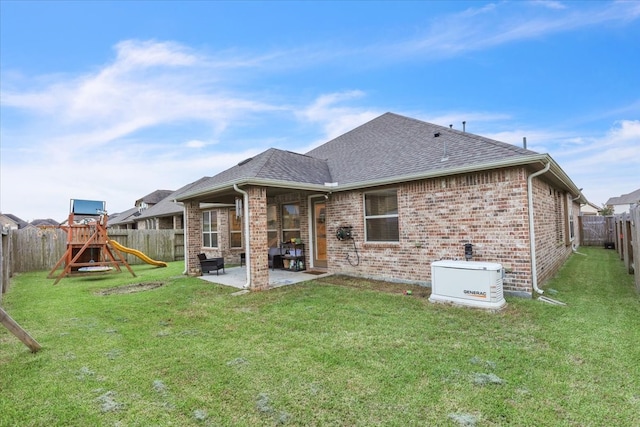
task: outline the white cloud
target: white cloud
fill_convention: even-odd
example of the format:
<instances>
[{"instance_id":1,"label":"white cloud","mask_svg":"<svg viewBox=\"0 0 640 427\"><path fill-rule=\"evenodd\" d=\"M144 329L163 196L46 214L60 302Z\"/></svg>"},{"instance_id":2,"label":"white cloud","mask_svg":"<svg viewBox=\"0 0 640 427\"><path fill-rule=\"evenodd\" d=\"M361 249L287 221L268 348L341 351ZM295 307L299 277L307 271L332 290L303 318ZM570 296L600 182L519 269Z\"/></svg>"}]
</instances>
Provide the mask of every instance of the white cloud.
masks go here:
<instances>
[{"instance_id":1,"label":"white cloud","mask_svg":"<svg viewBox=\"0 0 640 427\"><path fill-rule=\"evenodd\" d=\"M173 42L141 41L133 40L125 40L116 45L118 68L126 69L133 68L159 66L187 66L192 65L198 61L197 57L188 51L186 47L177 43Z\"/></svg>"},{"instance_id":2,"label":"white cloud","mask_svg":"<svg viewBox=\"0 0 640 427\"><path fill-rule=\"evenodd\" d=\"M534 0L530 2L534 5L538 5L547 8L557 10L562 10L567 8L567 6L561 2L557 1L549 0Z\"/></svg>"},{"instance_id":3,"label":"white cloud","mask_svg":"<svg viewBox=\"0 0 640 427\"><path fill-rule=\"evenodd\" d=\"M618 196L640 188L640 120L622 120L613 124L612 128L604 135L594 136L590 135L560 138L555 145L550 140L544 143L553 147L548 151L570 177L578 187L584 188L584 194L593 202L600 205L611 197Z\"/></svg>"},{"instance_id":4,"label":"white cloud","mask_svg":"<svg viewBox=\"0 0 640 427\"><path fill-rule=\"evenodd\" d=\"M184 143L185 148L186 147L191 148L202 148L210 144L207 143L207 142L199 140L190 140Z\"/></svg>"},{"instance_id":5,"label":"white cloud","mask_svg":"<svg viewBox=\"0 0 640 427\"><path fill-rule=\"evenodd\" d=\"M340 92L325 94L317 97L314 102L296 114L298 117L305 121L312 123L320 124L323 130L322 136L308 146L300 149L300 152L306 152L329 140L333 139L358 126L380 115L380 112L367 109L343 105L343 103L364 97L366 93L356 90Z\"/></svg>"},{"instance_id":6,"label":"white cloud","mask_svg":"<svg viewBox=\"0 0 640 427\"><path fill-rule=\"evenodd\" d=\"M16 108L39 114L47 120L50 133L68 136L74 135L65 142L73 148L103 145L150 127L175 123L186 120L208 122L213 129L221 130L226 128L228 122L234 118L248 113L278 110L283 107L266 104L247 95L229 94L219 82L220 76L215 69L209 68L205 60L200 60L198 56L185 53L187 49L175 43L124 41L116 46L117 54L114 62L97 71L71 79L61 80L35 91L3 91L3 106ZM174 67L181 67L180 73L176 73Z\"/></svg>"},{"instance_id":7,"label":"white cloud","mask_svg":"<svg viewBox=\"0 0 640 427\"><path fill-rule=\"evenodd\" d=\"M385 50L387 55L396 58L400 56L408 57L423 53L433 58L457 56L466 52L480 50L518 41L541 37L556 33L613 23L624 23L640 18L640 2L620 2L594 3L587 7L583 4L571 8L555 1L542 2L506 2L475 7L447 16L439 16L428 25L423 36L401 43L379 47ZM529 7L541 5L546 7Z\"/></svg>"}]
</instances>

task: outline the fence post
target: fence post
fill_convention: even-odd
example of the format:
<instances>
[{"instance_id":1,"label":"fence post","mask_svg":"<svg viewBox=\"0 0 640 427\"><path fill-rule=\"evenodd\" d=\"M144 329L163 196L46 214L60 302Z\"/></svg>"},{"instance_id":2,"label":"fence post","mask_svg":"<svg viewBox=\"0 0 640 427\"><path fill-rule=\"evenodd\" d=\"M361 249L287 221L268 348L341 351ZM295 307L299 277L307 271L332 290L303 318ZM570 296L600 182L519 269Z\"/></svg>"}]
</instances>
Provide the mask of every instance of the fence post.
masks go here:
<instances>
[{"instance_id":1,"label":"fence post","mask_svg":"<svg viewBox=\"0 0 640 427\"><path fill-rule=\"evenodd\" d=\"M636 291L640 293L640 206L630 209L630 223L631 227L630 230L631 246L633 253L633 266Z\"/></svg>"},{"instance_id":2,"label":"fence post","mask_svg":"<svg viewBox=\"0 0 640 427\"><path fill-rule=\"evenodd\" d=\"M624 259L623 245L622 224L621 215L616 215L615 217L616 249L618 253L620 260Z\"/></svg>"},{"instance_id":3,"label":"fence post","mask_svg":"<svg viewBox=\"0 0 640 427\"><path fill-rule=\"evenodd\" d=\"M633 274L633 259L634 257L632 251L631 221L631 217L630 213L625 213L622 217L622 223L623 245L624 245L623 252L624 263L627 270L629 274Z\"/></svg>"}]
</instances>

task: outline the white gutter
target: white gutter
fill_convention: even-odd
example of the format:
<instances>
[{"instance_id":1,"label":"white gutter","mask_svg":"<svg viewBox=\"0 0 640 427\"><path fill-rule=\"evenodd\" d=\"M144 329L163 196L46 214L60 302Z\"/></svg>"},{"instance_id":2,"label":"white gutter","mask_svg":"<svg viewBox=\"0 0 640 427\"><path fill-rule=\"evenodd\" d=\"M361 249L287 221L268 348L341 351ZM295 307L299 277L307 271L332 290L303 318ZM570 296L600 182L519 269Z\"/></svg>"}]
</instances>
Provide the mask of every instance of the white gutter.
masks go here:
<instances>
[{"instance_id":1,"label":"white gutter","mask_svg":"<svg viewBox=\"0 0 640 427\"><path fill-rule=\"evenodd\" d=\"M249 197L247 192L239 188L237 184L233 184L234 190L243 195L243 210L245 245L245 253L246 275L246 282L243 286L244 289L249 289L251 281L251 266L250 253L249 216Z\"/></svg>"},{"instance_id":2,"label":"white gutter","mask_svg":"<svg viewBox=\"0 0 640 427\"><path fill-rule=\"evenodd\" d=\"M543 174L550 170L551 162L547 162L546 166L541 170L530 175L529 176L527 181L528 201L529 227L530 249L531 262L532 280L533 289L541 295L544 291L538 288L537 281L537 275L536 254L534 222L533 201L533 178Z\"/></svg>"}]
</instances>

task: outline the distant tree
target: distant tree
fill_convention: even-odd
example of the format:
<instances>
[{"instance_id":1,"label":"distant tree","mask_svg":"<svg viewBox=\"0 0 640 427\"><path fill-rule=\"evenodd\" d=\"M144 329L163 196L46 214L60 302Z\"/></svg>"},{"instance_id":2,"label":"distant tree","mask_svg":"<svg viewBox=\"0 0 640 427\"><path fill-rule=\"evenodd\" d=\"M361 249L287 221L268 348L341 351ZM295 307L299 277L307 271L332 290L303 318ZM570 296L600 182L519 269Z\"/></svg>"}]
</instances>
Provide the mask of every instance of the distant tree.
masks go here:
<instances>
[{"instance_id":1,"label":"distant tree","mask_svg":"<svg viewBox=\"0 0 640 427\"><path fill-rule=\"evenodd\" d=\"M603 203L603 208L601 212L601 215L604 216L610 216L614 214L614 207L612 206L608 206L604 204Z\"/></svg>"}]
</instances>

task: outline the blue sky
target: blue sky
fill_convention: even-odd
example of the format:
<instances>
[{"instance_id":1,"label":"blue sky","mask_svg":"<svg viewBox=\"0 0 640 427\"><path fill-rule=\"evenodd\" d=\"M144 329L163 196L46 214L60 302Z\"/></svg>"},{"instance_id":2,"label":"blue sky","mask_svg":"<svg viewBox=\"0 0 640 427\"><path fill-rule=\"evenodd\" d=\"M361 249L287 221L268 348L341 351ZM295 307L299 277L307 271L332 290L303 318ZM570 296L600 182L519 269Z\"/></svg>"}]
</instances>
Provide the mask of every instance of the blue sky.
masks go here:
<instances>
[{"instance_id":1,"label":"blue sky","mask_svg":"<svg viewBox=\"0 0 640 427\"><path fill-rule=\"evenodd\" d=\"M521 146L525 136L530 150L550 154L591 201L599 206L609 198L640 189L640 1L622 2L586 1L356 2L90 1L1 1L0 11L0 210L30 220L49 217L61 221L67 217L70 199L105 200L110 214L133 207L135 200L157 189L175 190L204 176L211 176L271 147L304 152L388 111L459 129L465 120L467 131Z\"/></svg>"}]
</instances>

